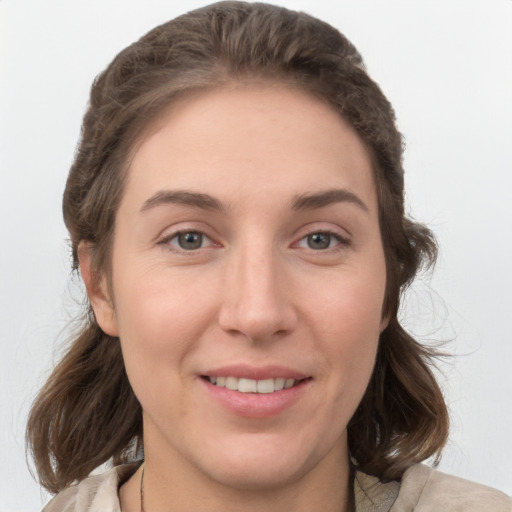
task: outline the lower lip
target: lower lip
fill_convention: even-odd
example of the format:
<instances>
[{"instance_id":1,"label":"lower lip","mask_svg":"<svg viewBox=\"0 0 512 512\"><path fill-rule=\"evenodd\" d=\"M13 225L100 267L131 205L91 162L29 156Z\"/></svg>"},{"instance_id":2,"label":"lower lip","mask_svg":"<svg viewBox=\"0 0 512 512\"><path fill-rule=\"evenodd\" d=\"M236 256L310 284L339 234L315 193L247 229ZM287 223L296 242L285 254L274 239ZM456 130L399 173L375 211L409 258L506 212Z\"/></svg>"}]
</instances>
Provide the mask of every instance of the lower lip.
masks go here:
<instances>
[{"instance_id":1,"label":"lower lip","mask_svg":"<svg viewBox=\"0 0 512 512\"><path fill-rule=\"evenodd\" d=\"M217 386L202 377L201 380L212 397L225 408L232 413L238 416L249 418L268 418L276 416L292 406L297 402L310 386L311 379L305 379L293 387L269 393L244 393Z\"/></svg>"}]
</instances>

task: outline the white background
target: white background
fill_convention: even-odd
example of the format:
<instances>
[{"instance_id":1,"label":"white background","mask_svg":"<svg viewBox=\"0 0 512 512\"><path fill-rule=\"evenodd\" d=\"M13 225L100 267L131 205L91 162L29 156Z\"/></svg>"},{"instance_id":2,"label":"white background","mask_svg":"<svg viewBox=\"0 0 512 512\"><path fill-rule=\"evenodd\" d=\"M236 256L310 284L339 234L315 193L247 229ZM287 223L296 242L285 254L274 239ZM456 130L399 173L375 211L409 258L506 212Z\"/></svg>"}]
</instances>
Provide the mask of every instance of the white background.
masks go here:
<instances>
[{"instance_id":1,"label":"white background","mask_svg":"<svg viewBox=\"0 0 512 512\"><path fill-rule=\"evenodd\" d=\"M442 253L433 279L425 278L410 292L404 314L409 327L424 340L448 341L445 349L458 355L444 365L444 385L452 417L452 434L442 464L443 470L491 485L512 494L512 404L512 328L512 0L332 0L281 0L282 5L307 11L329 22L346 34L362 52L369 70L395 106L401 131L406 135L407 204L414 217L426 222L438 235ZM205 2L201 1L111 0L0 0L0 390L0 512L37 511L47 498L30 476L24 456L24 429L28 407L64 343L66 326L76 311L77 288L70 285L69 257L61 214L61 195L76 143L91 81L119 50L156 25Z\"/></svg>"}]
</instances>

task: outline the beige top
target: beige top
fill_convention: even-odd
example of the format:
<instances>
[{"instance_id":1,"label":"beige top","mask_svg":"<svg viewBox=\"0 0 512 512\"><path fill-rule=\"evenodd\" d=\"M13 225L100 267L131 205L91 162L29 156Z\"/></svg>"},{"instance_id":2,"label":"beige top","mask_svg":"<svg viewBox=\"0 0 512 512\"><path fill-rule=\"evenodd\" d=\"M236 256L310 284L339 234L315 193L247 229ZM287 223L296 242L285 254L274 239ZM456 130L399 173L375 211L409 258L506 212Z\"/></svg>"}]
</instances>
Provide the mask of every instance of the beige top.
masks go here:
<instances>
[{"instance_id":1,"label":"beige top","mask_svg":"<svg viewBox=\"0 0 512 512\"><path fill-rule=\"evenodd\" d=\"M356 473L354 487L357 512L512 512L512 500L506 495L492 488L438 472L422 464L418 464L410 468L404 475L401 482L380 483L376 478L360 472ZM78 484L67 488L52 499L42 512L121 512L117 488L135 472L139 464L130 464L116 467L103 474L89 477Z\"/></svg>"}]
</instances>

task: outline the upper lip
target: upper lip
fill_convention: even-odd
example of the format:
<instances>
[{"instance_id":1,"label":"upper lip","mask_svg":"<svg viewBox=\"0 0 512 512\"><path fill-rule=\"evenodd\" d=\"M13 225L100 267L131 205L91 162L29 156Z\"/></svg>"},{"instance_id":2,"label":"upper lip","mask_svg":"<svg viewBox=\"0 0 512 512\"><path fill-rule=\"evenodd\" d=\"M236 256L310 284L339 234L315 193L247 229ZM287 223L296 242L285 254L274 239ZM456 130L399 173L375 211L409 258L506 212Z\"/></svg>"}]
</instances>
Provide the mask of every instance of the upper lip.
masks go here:
<instances>
[{"instance_id":1,"label":"upper lip","mask_svg":"<svg viewBox=\"0 0 512 512\"><path fill-rule=\"evenodd\" d=\"M243 378L257 380L263 380L273 378L282 378L300 380L307 378L307 375L297 370L288 367L277 365L269 365L260 367L243 364L239 364L220 367L205 371L202 375L210 377L228 377Z\"/></svg>"}]
</instances>

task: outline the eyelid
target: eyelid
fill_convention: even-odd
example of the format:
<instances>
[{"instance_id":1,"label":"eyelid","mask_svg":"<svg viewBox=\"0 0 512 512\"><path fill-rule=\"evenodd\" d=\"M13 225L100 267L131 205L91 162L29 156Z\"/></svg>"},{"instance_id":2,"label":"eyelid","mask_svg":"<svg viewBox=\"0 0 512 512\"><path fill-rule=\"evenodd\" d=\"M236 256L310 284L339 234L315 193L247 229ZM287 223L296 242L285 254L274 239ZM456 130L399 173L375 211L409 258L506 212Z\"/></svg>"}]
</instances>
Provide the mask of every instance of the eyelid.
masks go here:
<instances>
[{"instance_id":1,"label":"eyelid","mask_svg":"<svg viewBox=\"0 0 512 512\"><path fill-rule=\"evenodd\" d=\"M297 248L306 250L311 251L315 253L327 253L333 251L338 251L346 248L350 245L350 241L344 237L335 232L322 230L316 230L304 236L298 240L295 244ZM334 240L335 244L333 246L329 246L325 248L318 248L316 249L307 245L309 237L317 234L326 235L331 238L330 243Z\"/></svg>"},{"instance_id":2,"label":"eyelid","mask_svg":"<svg viewBox=\"0 0 512 512\"><path fill-rule=\"evenodd\" d=\"M211 231L202 227L194 226L194 222L190 224L184 223L183 227L167 228L157 237L156 242L157 245L165 246L168 249L177 252L189 255L211 247L221 247L221 244L216 240L217 239L208 232ZM186 250L170 243L174 238L187 233L197 233L203 235L203 241L208 241L209 243L197 249Z\"/></svg>"},{"instance_id":3,"label":"eyelid","mask_svg":"<svg viewBox=\"0 0 512 512\"><path fill-rule=\"evenodd\" d=\"M347 230L340 228L337 229L331 225L327 226L321 222L317 224L309 225L300 230L300 231L294 242L292 243L292 247L297 245L300 242L309 236L315 234L325 234L334 237L339 240L339 245L346 247L352 244L352 237ZM325 249L324 252L336 248L334 247L329 249Z\"/></svg>"},{"instance_id":4,"label":"eyelid","mask_svg":"<svg viewBox=\"0 0 512 512\"><path fill-rule=\"evenodd\" d=\"M212 242L212 240L204 233L197 231L189 230L185 230L183 231L179 231L165 238L162 242L171 245L171 241L178 238L180 235L191 234L197 234L201 236L202 238L201 240L204 244L207 240L208 241ZM175 247L178 249L188 251L185 249L183 249L179 247ZM197 249L200 249L204 248L203 244L202 246Z\"/></svg>"},{"instance_id":5,"label":"eyelid","mask_svg":"<svg viewBox=\"0 0 512 512\"><path fill-rule=\"evenodd\" d=\"M223 244L218 241L218 236L212 235L211 230L203 226L199 226L194 222L189 223L185 222L173 227L168 227L157 237L155 241L157 245L162 245L177 252L191 254L213 247L222 247ZM319 224L304 227L294 239L295 240L291 245L292 248L302 248L298 244L313 234L323 234L331 236L338 240L338 244L333 247L319 250L309 249L318 253L333 251L349 247L352 243L352 237L347 231L341 228L337 229L329 226ZM187 250L181 248L177 245L170 244L169 242L181 234L187 233L200 233L208 243L200 248Z\"/></svg>"}]
</instances>

